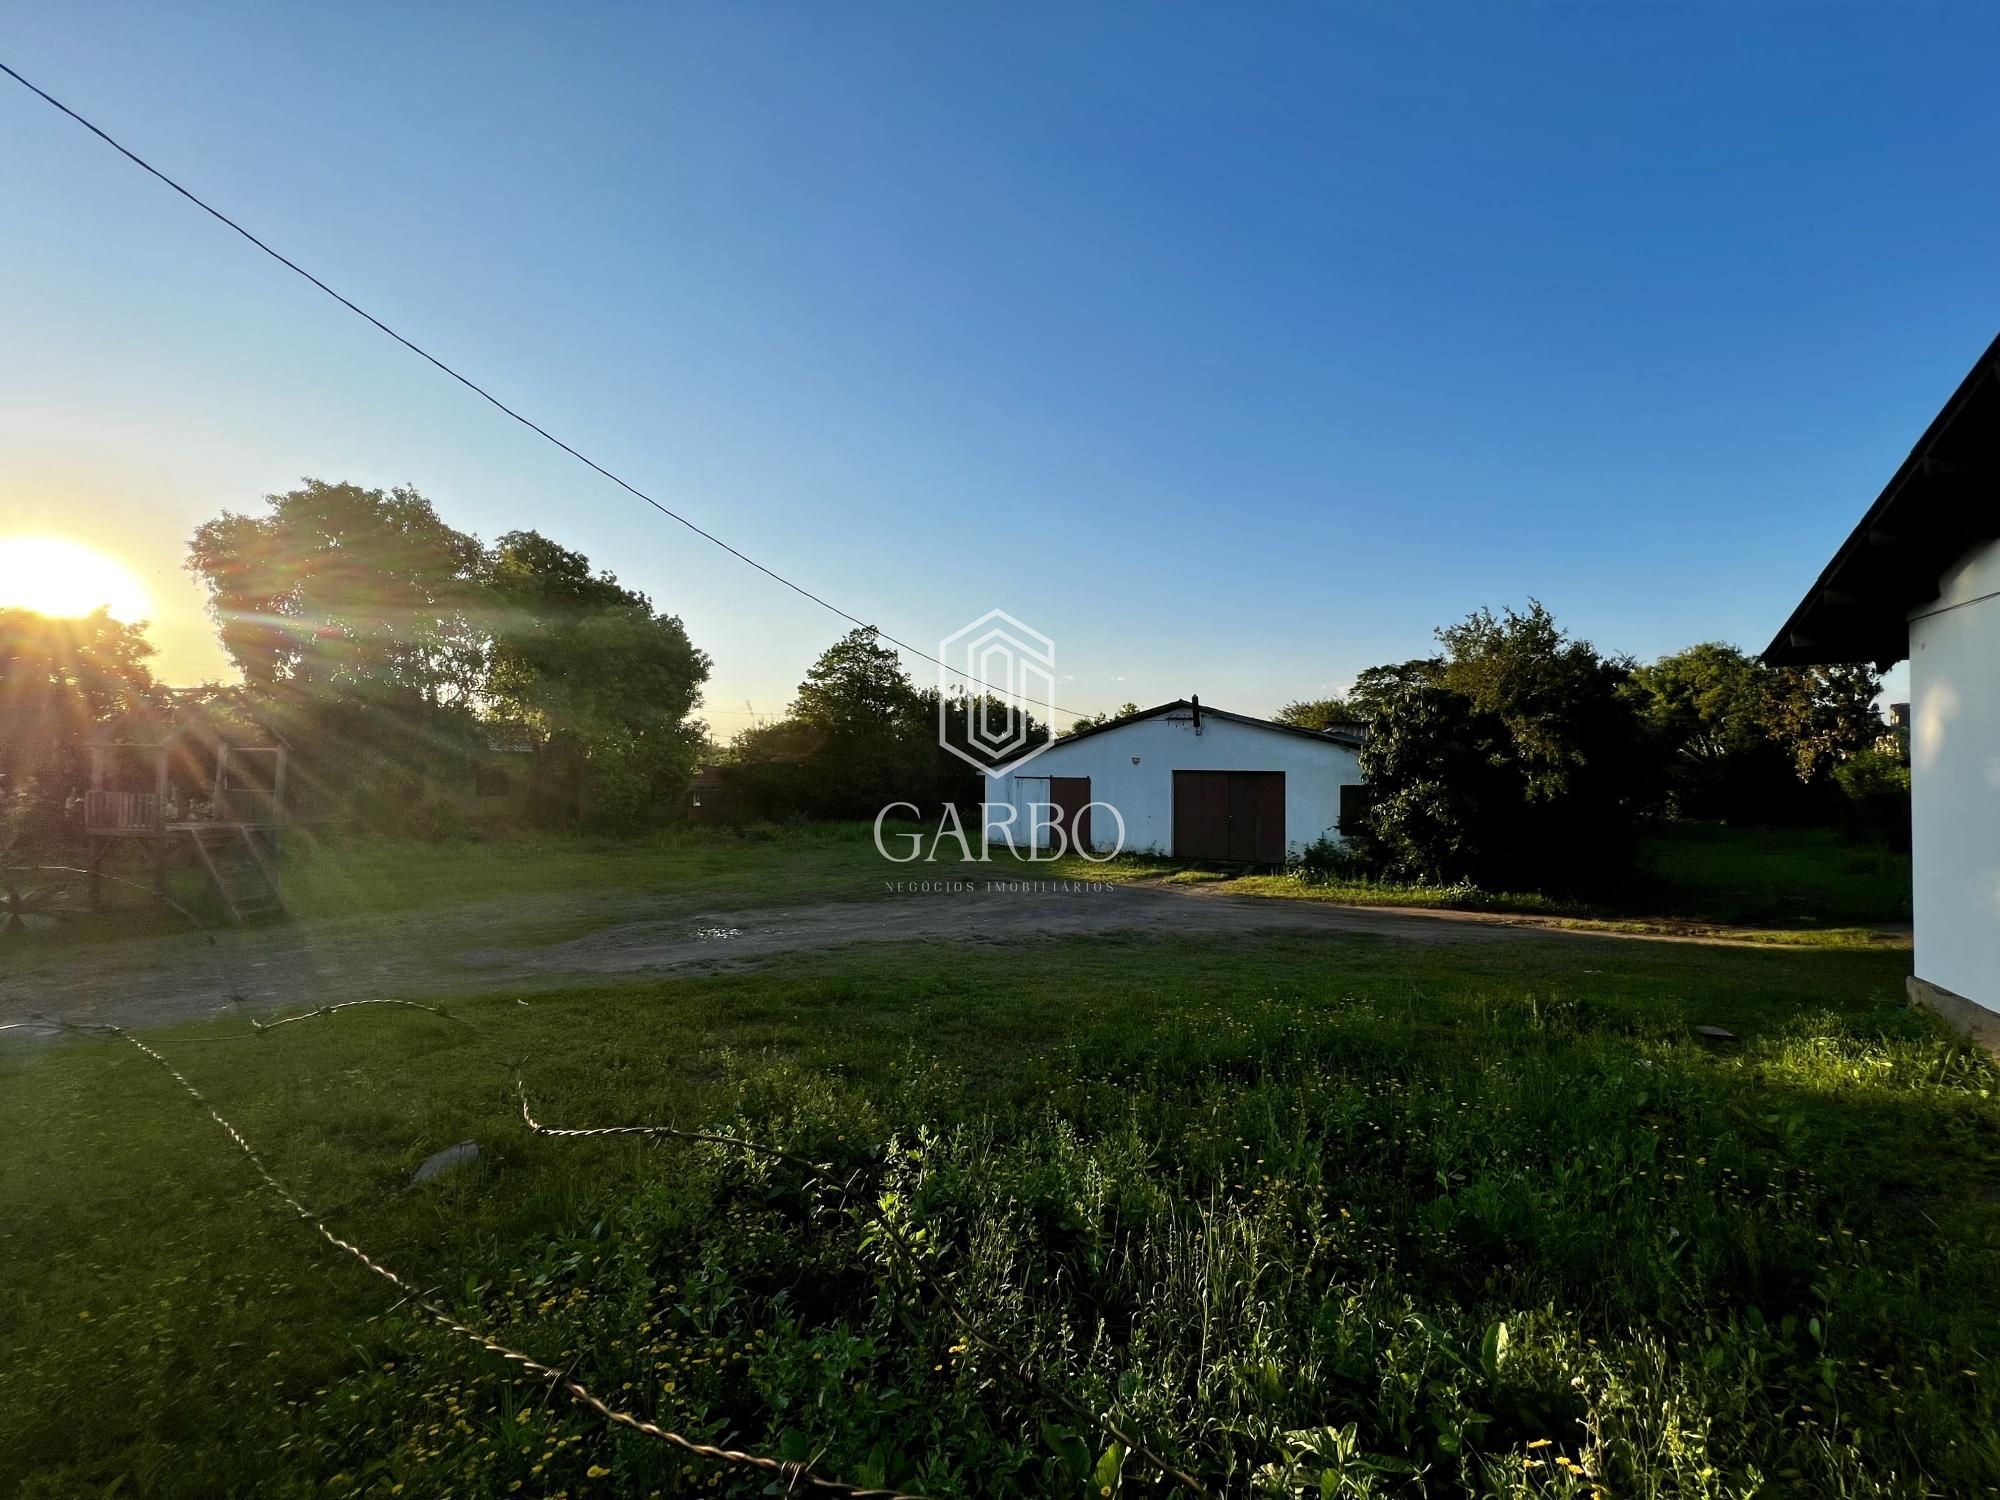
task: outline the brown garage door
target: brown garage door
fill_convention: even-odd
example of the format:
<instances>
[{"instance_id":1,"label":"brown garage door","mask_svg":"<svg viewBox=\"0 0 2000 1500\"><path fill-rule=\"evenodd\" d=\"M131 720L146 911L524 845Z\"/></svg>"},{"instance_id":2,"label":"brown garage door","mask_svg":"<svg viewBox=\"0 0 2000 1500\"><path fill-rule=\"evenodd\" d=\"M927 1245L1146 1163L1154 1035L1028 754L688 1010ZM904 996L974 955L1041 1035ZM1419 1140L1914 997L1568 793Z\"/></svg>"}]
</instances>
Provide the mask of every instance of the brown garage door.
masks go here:
<instances>
[{"instance_id":1,"label":"brown garage door","mask_svg":"<svg viewBox=\"0 0 2000 1500\"><path fill-rule=\"evenodd\" d=\"M1175 771L1173 777L1174 809L1174 853L1177 857L1237 863L1281 864L1285 856L1285 781L1283 772L1205 771Z\"/></svg>"},{"instance_id":2,"label":"brown garage door","mask_svg":"<svg viewBox=\"0 0 2000 1500\"><path fill-rule=\"evenodd\" d=\"M1091 800L1089 777L1067 777L1051 776L1050 781L1051 820L1062 828L1061 840L1068 853L1092 849L1088 806ZM1053 847L1058 837L1052 834L1048 843Z\"/></svg>"}]
</instances>

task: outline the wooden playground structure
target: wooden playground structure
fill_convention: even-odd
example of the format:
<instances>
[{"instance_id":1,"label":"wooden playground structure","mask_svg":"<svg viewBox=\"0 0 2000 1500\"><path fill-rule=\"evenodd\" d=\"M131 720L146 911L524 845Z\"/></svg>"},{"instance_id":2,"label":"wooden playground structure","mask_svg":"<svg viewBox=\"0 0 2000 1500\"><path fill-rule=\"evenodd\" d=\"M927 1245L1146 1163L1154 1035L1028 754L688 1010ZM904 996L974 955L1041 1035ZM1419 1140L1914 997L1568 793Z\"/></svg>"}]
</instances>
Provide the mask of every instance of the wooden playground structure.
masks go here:
<instances>
[{"instance_id":1,"label":"wooden playground structure","mask_svg":"<svg viewBox=\"0 0 2000 1500\"><path fill-rule=\"evenodd\" d=\"M91 746L91 784L83 799L92 908L100 904L103 865L121 847L135 843L144 850L152 869L154 894L165 897L169 855L175 847L189 850L233 923L283 910L277 868L284 817L288 747L278 735L268 734L269 743L247 743L242 735L195 718L147 739L106 739Z\"/></svg>"}]
</instances>

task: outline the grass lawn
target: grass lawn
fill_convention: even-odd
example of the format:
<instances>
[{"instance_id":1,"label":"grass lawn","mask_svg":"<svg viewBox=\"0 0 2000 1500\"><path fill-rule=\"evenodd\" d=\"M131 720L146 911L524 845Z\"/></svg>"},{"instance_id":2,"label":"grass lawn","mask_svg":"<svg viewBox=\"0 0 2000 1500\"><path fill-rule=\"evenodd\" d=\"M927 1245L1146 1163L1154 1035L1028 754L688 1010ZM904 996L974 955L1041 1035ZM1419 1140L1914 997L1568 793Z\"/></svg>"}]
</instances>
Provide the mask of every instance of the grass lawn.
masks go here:
<instances>
[{"instance_id":1,"label":"grass lawn","mask_svg":"<svg viewBox=\"0 0 2000 1500\"><path fill-rule=\"evenodd\" d=\"M1909 855L1847 840L1830 830L1673 825L1646 836L1631 890L1592 904L1539 895L1361 880L1306 881L1289 874L1206 868L1157 856L1124 856L1108 861L999 859L992 865L962 865L949 841L937 846L938 862L890 866L877 854L866 823L722 831L683 828L645 839L605 840L503 836L487 843L290 837L283 864L287 903L296 926L373 917L407 918L475 902L515 903L507 921L514 940L561 941L637 908L657 912L875 897L894 879L1005 875L1204 886L1229 894L1383 907L1456 909L1510 914L1584 930L1694 932L1741 941L1822 946L1907 946L1895 929L1910 920ZM52 933L14 938L26 953L186 930L186 917L150 903L147 871L128 862L117 873L137 884L108 885L109 909ZM187 911L209 924L224 920L197 869L176 863L170 892ZM892 850L932 849L934 828L889 829Z\"/></svg>"},{"instance_id":2,"label":"grass lawn","mask_svg":"<svg viewBox=\"0 0 2000 1500\"><path fill-rule=\"evenodd\" d=\"M1098 865L1070 857L1054 866L1067 877L1198 885L1231 894L1383 907L1448 909L1513 914L1572 928L1613 932L1692 932L1739 941L1816 946L1899 946L1911 915L1910 855L1822 828L1785 829L1672 823L1643 836L1631 886L1589 901L1553 898L1534 892L1495 892L1459 886L1436 886L1361 879L1303 879L1294 874L1205 867L1156 856L1134 855Z\"/></svg>"},{"instance_id":3,"label":"grass lawn","mask_svg":"<svg viewBox=\"0 0 2000 1500\"><path fill-rule=\"evenodd\" d=\"M826 823L794 828L759 828L739 834L698 829L671 830L649 838L621 840L502 834L487 841L429 841L346 837L324 841L301 829L287 833L280 869L292 924L377 916L406 917L477 902L531 901L547 909L557 923L590 922L592 900L603 896L627 905L697 903L715 906L849 898L881 893L886 866L873 849L868 824ZM124 942L149 933L179 934L187 929L189 916L156 906L150 899L150 871L129 848L113 866L103 914L84 913L63 927L25 934L29 948L62 948L96 939ZM170 897L201 923L221 924L225 915L190 856L176 848L169 874ZM78 864L72 854L48 858L52 864Z\"/></svg>"},{"instance_id":4,"label":"grass lawn","mask_svg":"<svg viewBox=\"0 0 2000 1500\"><path fill-rule=\"evenodd\" d=\"M454 1005L470 1026L378 1007L225 1041L242 1023L162 1031L152 1038L329 1223L481 1328L682 1433L816 1463L816 1472L938 1495L1164 1493L1159 1476L983 1355L907 1275L859 1206L886 1197L957 1298L995 1339L1198 1475L1213 1493L1586 1496L1971 1495L2000 1484L2000 1156L1994 1069L1900 1004L1903 954L1842 950L1754 951L1548 938L1430 950L1378 939L1275 939L1228 945L1135 941L851 950L760 972ZM751 1495L767 1487L605 1424L429 1323L283 1211L222 1134L161 1072L121 1042L81 1040L0 1052L0 1489L25 1495ZM716 1145L532 1138L517 1115L517 1072L551 1125L666 1122L738 1133L853 1173L851 1196ZM404 1184L426 1154L472 1137L481 1164L414 1190ZM1697 1040L1704 1021L1738 1032L1735 1046Z\"/></svg>"},{"instance_id":5,"label":"grass lawn","mask_svg":"<svg viewBox=\"0 0 2000 1500\"><path fill-rule=\"evenodd\" d=\"M1819 828L1766 829L1709 824L1680 824L1657 831L1641 845L1639 864L1640 889L1664 910L1708 921L1826 927L1909 922L1911 913L1911 863L1909 854Z\"/></svg>"}]
</instances>

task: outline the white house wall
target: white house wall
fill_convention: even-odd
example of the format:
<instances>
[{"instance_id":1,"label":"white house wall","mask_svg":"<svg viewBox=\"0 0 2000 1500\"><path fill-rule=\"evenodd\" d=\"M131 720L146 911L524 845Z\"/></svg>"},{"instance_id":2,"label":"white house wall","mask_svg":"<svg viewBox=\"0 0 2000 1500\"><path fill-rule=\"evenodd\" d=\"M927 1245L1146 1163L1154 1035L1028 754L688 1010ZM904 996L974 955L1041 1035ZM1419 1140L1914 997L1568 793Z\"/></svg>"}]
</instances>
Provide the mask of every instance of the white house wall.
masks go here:
<instances>
[{"instance_id":1,"label":"white house wall","mask_svg":"<svg viewBox=\"0 0 2000 1500\"><path fill-rule=\"evenodd\" d=\"M2000 597L2000 541L1971 551L1943 580L1942 597L1912 613L1910 624L1913 885L1917 976L1993 1010L2000 1010Z\"/></svg>"},{"instance_id":2,"label":"white house wall","mask_svg":"<svg viewBox=\"0 0 2000 1500\"><path fill-rule=\"evenodd\" d=\"M1089 776L1092 800L1116 807L1125 825L1125 852L1170 854L1173 841L1173 771L1180 770L1284 772L1287 853L1295 856L1319 839L1338 837L1340 787L1362 782L1356 750L1337 743L1231 721L1204 712L1199 735L1187 710L1180 710L1095 734L1069 745L1057 745L1028 761L1018 773L988 774L986 800L990 805L1013 807L1017 845L1026 848L1031 802L1049 802L1049 776ZM1109 849L1117 827L1099 808L1092 811L1092 840L1099 849ZM989 814L990 836L998 842L1005 813Z\"/></svg>"}]
</instances>

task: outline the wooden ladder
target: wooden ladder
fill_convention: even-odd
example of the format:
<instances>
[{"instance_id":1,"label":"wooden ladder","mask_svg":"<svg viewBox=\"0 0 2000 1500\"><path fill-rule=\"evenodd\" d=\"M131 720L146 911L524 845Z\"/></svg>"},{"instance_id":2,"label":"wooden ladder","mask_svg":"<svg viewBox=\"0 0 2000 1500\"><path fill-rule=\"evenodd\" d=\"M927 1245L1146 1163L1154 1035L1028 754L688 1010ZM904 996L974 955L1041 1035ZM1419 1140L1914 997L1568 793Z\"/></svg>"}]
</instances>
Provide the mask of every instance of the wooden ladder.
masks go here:
<instances>
[{"instance_id":1,"label":"wooden ladder","mask_svg":"<svg viewBox=\"0 0 2000 1500\"><path fill-rule=\"evenodd\" d=\"M283 909L276 876L250 826L235 822L190 825L185 831L231 921L240 924L253 917L276 913Z\"/></svg>"}]
</instances>

